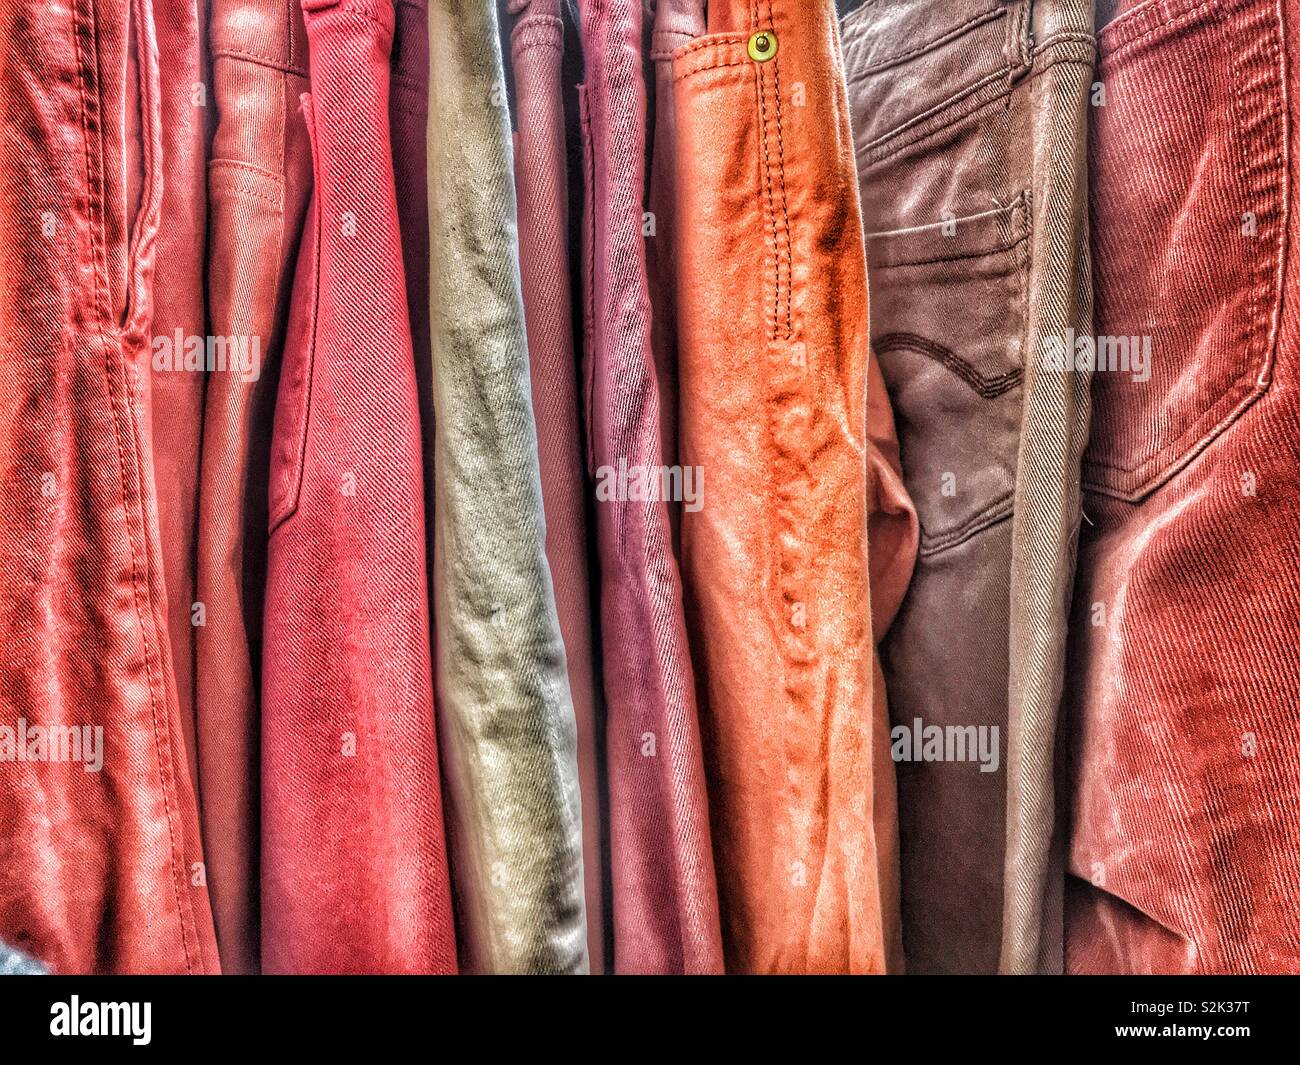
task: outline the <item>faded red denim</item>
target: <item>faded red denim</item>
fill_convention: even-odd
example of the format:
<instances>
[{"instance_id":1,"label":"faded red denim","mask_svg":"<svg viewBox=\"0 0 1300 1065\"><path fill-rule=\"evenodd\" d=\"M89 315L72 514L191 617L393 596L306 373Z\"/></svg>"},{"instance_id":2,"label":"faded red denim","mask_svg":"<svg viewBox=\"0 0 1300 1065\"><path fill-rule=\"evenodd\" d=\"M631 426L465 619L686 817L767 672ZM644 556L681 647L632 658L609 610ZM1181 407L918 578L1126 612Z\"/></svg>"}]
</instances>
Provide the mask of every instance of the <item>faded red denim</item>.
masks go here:
<instances>
[{"instance_id":1,"label":"faded red denim","mask_svg":"<svg viewBox=\"0 0 1300 1065\"><path fill-rule=\"evenodd\" d=\"M605 972L602 740L595 669L588 566L587 497L581 408L578 393L579 372L572 328L567 238L568 222L564 116L561 83L564 30L559 0L512 0L511 9L518 17L511 33L511 55L518 114L514 146L520 258L532 391L546 527L546 543L577 728L579 782L582 796L583 851L590 971L597 974Z\"/></svg>"},{"instance_id":2,"label":"faded red denim","mask_svg":"<svg viewBox=\"0 0 1300 1065\"><path fill-rule=\"evenodd\" d=\"M1291 251L1300 229L1290 198L1296 175L1295 102L1300 84L1300 4L1262 0L1162 0L1128 5L1099 35L1106 106L1094 108L1090 151L1097 335L1150 338L1149 380L1122 369L1096 370L1092 435L1083 473L1088 524L1079 554L1072 634L1070 729L1073 776L1065 948L1067 971L1139 973L1300 972L1300 562L1295 537L1300 518L1299 307Z\"/></svg>"},{"instance_id":3,"label":"faded red denim","mask_svg":"<svg viewBox=\"0 0 1300 1065\"><path fill-rule=\"evenodd\" d=\"M672 550L667 511L663 501L615 499L596 502L600 572L614 934L614 970L621 973L708 973L722 971L722 952L694 682L684 628L680 579ZM587 0L579 5L587 78L581 94L586 153L583 281L586 294L585 373L589 463L592 473L626 466L659 467L662 461L659 390L650 346L651 312L642 224L646 144L641 5L633 0Z\"/></svg>"},{"instance_id":4,"label":"faded red denim","mask_svg":"<svg viewBox=\"0 0 1300 1065\"><path fill-rule=\"evenodd\" d=\"M679 239L676 205L677 193L676 113L672 58L676 49L705 33L704 5L698 0L658 0L653 15L650 58L653 64L654 101L648 203L650 227L646 242L647 266L652 294L652 340L661 400L662 462L670 466L678 463L677 275L675 247ZM669 501L669 513L674 529L674 547L679 547L680 503Z\"/></svg>"},{"instance_id":5,"label":"faded red denim","mask_svg":"<svg viewBox=\"0 0 1300 1065\"><path fill-rule=\"evenodd\" d=\"M7 44L0 93L0 332L6 384L0 397L0 725L102 727L102 766L93 773L76 761L0 761L0 937L62 973L213 973L217 954L202 864L197 815L172 669L155 480L150 359L163 172L159 62L151 7L140 0L79 0L57 7L34 0L11 0L0 6L0 33Z\"/></svg>"},{"instance_id":6,"label":"faded red denim","mask_svg":"<svg viewBox=\"0 0 1300 1065\"><path fill-rule=\"evenodd\" d=\"M204 270L208 207L206 167L214 109L209 75L207 28L209 0L151 0L159 51L159 116L163 169L161 213L156 248L156 278L152 332L154 338L206 336ZM169 627L178 701L193 773L198 774L196 752L200 710L195 700L197 628L195 617L200 463L207 373L182 366L159 370L156 359L150 396L159 521L168 598Z\"/></svg>"},{"instance_id":7,"label":"faded red denim","mask_svg":"<svg viewBox=\"0 0 1300 1065\"><path fill-rule=\"evenodd\" d=\"M310 148L299 100L307 85L307 39L298 0L213 0L207 32L213 58L212 101L217 117L207 177L208 214L207 291L209 334L259 346L253 372L211 371L205 392L196 598L204 607L204 624L195 628L195 693L198 766L207 873L224 973L247 973L259 968L259 796L262 609L266 573L267 499L272 423L289 294L312 176Z\"/></svg>"},{"instance_id":8,"label":"faded red denim","mask_svg":"<svg viewBox=\"0 0 1300 1065\"><path fill-rule=\"evenodd\" d=\"M270 537L263 668L262 809L263 966L267 972L451 972L456 965L433 707L420 425L389 134L389 90L394 21L392 0L305 0L312 94L302 100L313 142L315 189L298 261L275 418L270 494Z\"/></svg>"}]
</instances>

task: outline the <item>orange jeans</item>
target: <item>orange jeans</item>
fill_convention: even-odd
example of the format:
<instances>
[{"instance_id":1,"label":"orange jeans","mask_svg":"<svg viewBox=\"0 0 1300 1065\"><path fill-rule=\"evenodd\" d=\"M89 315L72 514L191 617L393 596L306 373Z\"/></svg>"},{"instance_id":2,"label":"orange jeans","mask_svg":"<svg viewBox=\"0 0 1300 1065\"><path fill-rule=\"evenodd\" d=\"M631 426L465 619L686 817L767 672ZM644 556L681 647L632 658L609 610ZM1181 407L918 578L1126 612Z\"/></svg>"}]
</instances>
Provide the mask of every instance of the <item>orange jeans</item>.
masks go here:
<instances>
[{"instance_id":1,"label":"orange jeans","mask_svg":"<svg viewBox=\"0 0 1300 1065\"><path fill-rule=\"evenodd\" d=\"M682 508L682 552L687 618L695 660L728 972L879 972L899 967L894 776L888 753L888 721L872 633L888 625L906 587L916 550L916 516L900 480L892 415L869 350L865 256L841 56L832 0L726 0L709 4L707 33L674 54L674 103L677 117L678 323L682 483L695 486Z\"/></svg>"}]
</instances>

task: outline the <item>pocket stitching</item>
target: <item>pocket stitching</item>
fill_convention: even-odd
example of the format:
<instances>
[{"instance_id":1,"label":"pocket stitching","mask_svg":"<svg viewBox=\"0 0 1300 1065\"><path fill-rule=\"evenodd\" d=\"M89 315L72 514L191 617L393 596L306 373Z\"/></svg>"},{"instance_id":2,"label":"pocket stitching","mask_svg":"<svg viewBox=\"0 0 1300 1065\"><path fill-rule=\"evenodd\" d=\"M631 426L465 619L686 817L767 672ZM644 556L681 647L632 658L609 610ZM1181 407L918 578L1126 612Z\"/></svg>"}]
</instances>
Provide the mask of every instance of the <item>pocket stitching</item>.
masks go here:
<instances>
[{"instance_id":1,"label":"pocket stitching","mask_svg":"<svg viewBox=\"0 0 1300 1065\"><path fill-rule=\"evenodd\" d=\"M886 352L907 350L923 356L943 366L959 378L984 399L995 399L1023 384L1024 368L1020 366L994 377L986 377L972 364L945 345L918 334L907 332L891 332L883 336L873 344L877 355Z\"/></svg>"},{"instance_id":2,"label":"pocket stitching","mask_svg":"<svg viewBox=\"0 0 1300 1065\"><path fill-rule=\"evenodd\" d=\"M591 116L590 92L586 84L578 86L579 132L583 151L584 209L585 215L581 239L586 261L581 265L586 274L583 278L583 309L585 332L583 348L583 406L587 426L586 439L586 456L588 471L593 478L596 474L596 456L595 385L596 367L599 356L595 321L596 257L595 183L593 138Z\"/></svg>"},{"instance_id":3,"label":"pocket stitching","mask_svg":"<svg viewBox=\"0 0 1300 1065\"><path fill-rule=\"evenodd\" d=\"M1014 488L999 496L959 525L932 536L927 534L922 523L920 531L921 539L918 549L919 556L931 558L962 545L980 533L1004 522L1012 517L1014 510Z\"/></svg>"},{"instance_id":4,"label":"pocket stitching","mask_svg":"<svg viewBox=\"0 0 1300 1065\"><path fill-rule=\"evenodd\" d=\"M1103 42L1109 37L1120 37L1105 59L1110 61L1137 43L1171 26L1193 21L1208 8L1220 9L1219 0L1177 0L1179 9L1163 22L1148 25L1139 31L1134 23L1149 22L1150 17L1167 4L1167 0L1147 0L1149 1L1123 14L1101 29L1098 34L1098 41Z\"/></svg>"},{"instance_id":5,"label":"pocket stitching","mask_svg":"<svg viewBox=\"0 0 1300 1065\"><path fill-rule=\"evenodd\" d=\"M1027 235L1019 237L1012 243L991 249L950 256L944 256L920 260L903 260L882 264L876 268L877 272L888 270L966 261L989 258L995 255L1004 254L1015 250L1027 240Z\"/></svg>"},{"instance_id":6,"label":"pocket stitching","mask_svg":"<svg viewBox=\"0 0 1300 1065\"><path fill-rule=\"evenodd\" d=\"M304 116L313 163L314 190L313 195L311 264L311 296L309 326L306 330L306 349L302 395L299 401L302 408L302 414L299 420L293 460L288 481L281 498L269 516L269 536L294 515L298 507L304 478L314 385L314 373L321 288L321 267L323 240L323 206L321 202L320 159L315 129L314 106L308 95L304 94Z\"/></svg>"},{"instance_id":7,"label":"pocket stitching","mask_svg":"<svg viewBox=\"0 0 1300 1065\"><path fill-rule=\"evenodd\" d=\"M1281 271L1287 256L1287 219L1289 212L1289 175L1285 159L1275 152L1269 155L1269 172L1278 175L1272 189L1265 185L1263 193L1277 198L1277 255L1264 253L1250 271L1250 290L1246 324L1239 334L1243 347L1261 346L1256 373L1236 377L1206 408L1189 412L1190 423L1177 437L1129 465L1101 458L1087 457L1084 470L1114 474L1121 483L1112 483L1085 474L1082 488L1093 493L1136 503L1173 479L1231 427L1271 387L1277 342L1277 320L1282 299ZM1204 0L1194 4L1184 0L1184 8L1176 15L1127 38L1101 60L1107 66L1131 46L1161 30L1171 34L1202 17L1209 9L1221 14L1221 0ZM1231 49L1231 68L1233 72L1233 132L1238 141L1238 156L1243 174L1251 174L1249 128L1242 120L1246 111L1240 49ZM1279 28L1271 13L1267 18L1273 39L1269 57L1269 84L1283 80L1277 69ZM1155 0L1124 15L1102 32L1127 25L1129 19L1155 11L1164 0ZM1286 112L1271 108L1265 119L1281 123L1284 144L1288 133ZM1240 38L1240 30L1229 28L1233 42ZM1261 313L1269 303L1273 307L1264 322Z\"/></svg>"},{"instance_id":8,"label":"pocket stitching","mask_svg":"<svg viewBox=\"0 0 1300 1065\"><path fill-rule=\"evenodd\" d=\"M958 524L936 533L929 533L917 510L920 533L919 556L930 558L960 546L982 532L1007 520L1013 515L1015 490L1013 486L985 503ZM915 347L910 344L888 348L873 340L873 346L878 354L884 350L912 350L941 364L951 374L959 379L984 399L995 400L1023 385L1024 364L1002 376L1015 375L1015 381L992 392L987 392L954 366L936 358L933 353ZM1028 193L1023 192L1011 206L1023 205L1025 231L1011 245L962 258L986 258L1012 252L1032 235L1032 215L1029 210ZM1022 350L1028 323L1025 303L1028 298L1028 280L1025 263L1012 263L1020 278L1016 303L1020 304ZM986 378L944 344L910 333L924 342L948 352L982 382L995 382L998 378ZM881 340L904 334L884 334Z\"/></svg>"}]
</instances>

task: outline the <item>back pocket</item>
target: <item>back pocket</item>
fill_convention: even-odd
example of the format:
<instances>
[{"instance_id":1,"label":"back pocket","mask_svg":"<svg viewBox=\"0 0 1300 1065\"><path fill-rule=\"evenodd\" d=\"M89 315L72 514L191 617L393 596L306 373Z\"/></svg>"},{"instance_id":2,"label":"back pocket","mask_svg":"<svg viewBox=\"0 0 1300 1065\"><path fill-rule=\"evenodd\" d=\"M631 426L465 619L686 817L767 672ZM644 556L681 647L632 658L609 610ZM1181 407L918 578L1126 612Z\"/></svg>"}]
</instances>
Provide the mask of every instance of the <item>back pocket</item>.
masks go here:
<instances>
[{"instance_id":1,"label":"back pocket","mask_svg":"<svg viewBox=\"0 0 1300 1065\"><path fill-rule=\"evenodd\" d=\"M1282 40L1276 5L1262 0L1159 0L1136 7L1106 27L1100 37L1105 106L1094 107L1090 175L1098 366L1093 378L1091 442L1085 458L1084 488L1136 502L1166 482L1224 432L1271 383L1279 306L1286 182ZM1137 343L1150 357L1116 358Z\"/></svg>"},{"instance_id":2,"label":"back pocket","mask_svg":"<svg viewBox=\"0 0 1300 1065\"><path fill-rule=\"evenodd\" d=\"M915 503L921 527L921 555L932 554L958 544L1011 514L1021 416L1031 215L1027 192L1006 206L966 218L867 235L872 342L894 406L905 481Z\"/></svg>"}]
</instances>

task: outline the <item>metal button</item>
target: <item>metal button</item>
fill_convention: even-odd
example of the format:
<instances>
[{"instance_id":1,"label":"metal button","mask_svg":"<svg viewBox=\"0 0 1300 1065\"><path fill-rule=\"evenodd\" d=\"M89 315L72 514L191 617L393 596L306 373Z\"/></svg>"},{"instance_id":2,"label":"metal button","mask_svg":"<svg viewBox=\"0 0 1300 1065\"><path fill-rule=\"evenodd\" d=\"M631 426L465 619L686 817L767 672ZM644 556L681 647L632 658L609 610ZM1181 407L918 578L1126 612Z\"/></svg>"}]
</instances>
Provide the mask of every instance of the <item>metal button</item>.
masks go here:
<instances>
[{"instance_id":1,"label":"metal button","mask_svg":"<svg viewBox=\"0 0 1300 1065\"><path fill-rule=\"evenodd\" d=\"M748 42L748 53L751 59L757 62L765 62L775 57L778 49L777 37L772 30L760 30L751 35Z\"/></svg>"}]
</instances>

